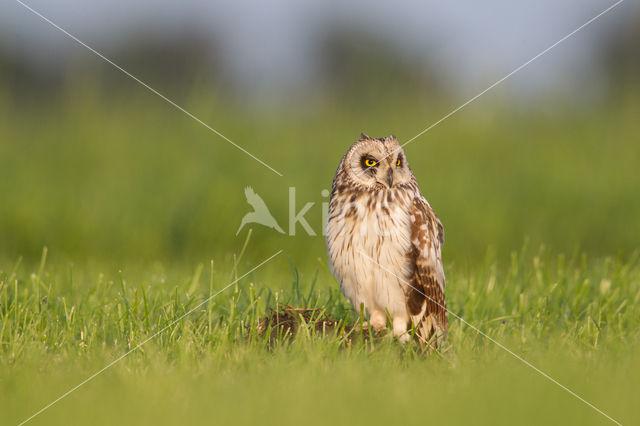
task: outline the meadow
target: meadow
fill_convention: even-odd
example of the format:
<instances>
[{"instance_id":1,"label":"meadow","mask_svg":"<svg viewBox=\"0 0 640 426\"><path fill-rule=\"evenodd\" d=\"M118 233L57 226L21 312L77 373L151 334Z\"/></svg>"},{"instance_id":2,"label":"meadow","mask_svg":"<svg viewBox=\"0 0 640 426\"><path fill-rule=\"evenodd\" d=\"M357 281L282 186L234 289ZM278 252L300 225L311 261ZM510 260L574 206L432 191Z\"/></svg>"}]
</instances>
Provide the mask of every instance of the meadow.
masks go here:
<instances>
[{"instance_id":1,"label":"meadow","mask_svg":"<svg viewBox=\"0 0 640 426\"><path fill-rule=\"evenodd\" d=\"M296 212L307 202L315 202L306 217L318 235L322 230L322 189L328 189L339 159L360 132L408 139L454 107L449 100L418 101L408 95L366 99L367 107L339 99L264 112L195 90L176 95L189 110L284 174L277 176L174 109L125 80L120 91L108 94L95 81L77 82L51 99L15 99L5 86L0 92L0 423L18 424L143 341L144 345L33 419L30 424L236 423L293 424L361 423L608 424L609 420L451 315L448 344L440 353L426 353L417 345L400 346L390 335L373 339L339 330L358 321L328 270L323 235L310 236L298 224L295 237L254 225L235 235L243 215L251 210L244 199L243 188L253 186L286 231L289 212L288 188L296 187ZM640 201L638 95L580 107L557 99L521 107L497 95L477 102L406 147L407 156L425 194L444 223L448 308L622 424L637 423L640 277ZM272 339L256 330L261 318L286 305L316 309L340 323L336 330L314 331L314 324L301 324L295 337ZM282 254L210 298L279 250Z\"/></svg>"}]
</instances>

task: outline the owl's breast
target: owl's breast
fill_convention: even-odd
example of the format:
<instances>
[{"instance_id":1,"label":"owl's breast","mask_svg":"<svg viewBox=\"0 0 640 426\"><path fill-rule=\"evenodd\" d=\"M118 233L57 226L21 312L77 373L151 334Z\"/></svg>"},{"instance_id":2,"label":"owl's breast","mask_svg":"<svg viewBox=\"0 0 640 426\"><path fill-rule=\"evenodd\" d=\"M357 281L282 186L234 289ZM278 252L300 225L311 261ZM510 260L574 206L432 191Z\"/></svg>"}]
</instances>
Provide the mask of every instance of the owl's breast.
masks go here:
<instances>
[{"instance_id":1,"label":"owl's breast","mask_svg":"<svg viewBox=\"0 0 640 426\"><path fill-rule=\"evenodd\" d=\"M407 279L411 272L408 255L411 248L409 211L413 195L399 189L381 191L342 195L338 194L331 200L327 230L327 240L329 256L334 273L344 286L344 282L375 283L380 275L381 268L402 279Z\"/></svg>"}]
</instances>

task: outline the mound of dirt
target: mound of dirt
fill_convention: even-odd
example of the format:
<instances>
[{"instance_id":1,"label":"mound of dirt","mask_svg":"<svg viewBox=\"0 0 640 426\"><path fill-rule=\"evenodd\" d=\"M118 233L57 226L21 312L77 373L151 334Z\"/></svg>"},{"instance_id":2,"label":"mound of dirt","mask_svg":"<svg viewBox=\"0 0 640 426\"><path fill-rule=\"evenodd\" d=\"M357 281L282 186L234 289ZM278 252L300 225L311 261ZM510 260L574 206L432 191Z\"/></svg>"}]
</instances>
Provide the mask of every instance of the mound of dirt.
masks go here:
<instances>
[{"instance_id":1,"label":"mound of dirt","mask_svg":"<svg viewBox=\"0 0 640 426\"><path fill-rule=\"evenodd\" d=\"M346 336L351 331L351 327L331 318L323 308L298 308L288 305L284 305L278 310L270 309L270 314L259 319L256 328L257 333L262 336L269 332L270 340L287 339L295 336L301 326L311 328L314 332L323 333L334 333L341 326L340 332Z\"/></svg>"}]
</instances>

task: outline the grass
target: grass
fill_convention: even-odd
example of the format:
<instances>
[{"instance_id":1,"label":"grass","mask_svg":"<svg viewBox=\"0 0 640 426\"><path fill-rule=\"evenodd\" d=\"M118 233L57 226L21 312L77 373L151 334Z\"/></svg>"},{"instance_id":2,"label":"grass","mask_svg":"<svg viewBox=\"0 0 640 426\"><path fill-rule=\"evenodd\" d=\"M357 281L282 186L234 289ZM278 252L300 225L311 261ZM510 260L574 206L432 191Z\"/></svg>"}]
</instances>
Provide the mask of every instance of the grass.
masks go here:
<instances>
[{"instance_id":1,"label":"grass","mask_svg":"<svg viewBox=\"0 0 640 426\"><path fill-rule=\"evenodd\" d=\"M82 380L164 328L168 329L35 419L32 424L83 423L200 423L221 422L269 424L303 422L313 424L350 421L373 423L394 422L423 423L426 418L447 424L468 423L514 424L567 423L606 424L608 420L527 367L469 327L452 318L447 347L439 354L425 353L416 345L401 346L389 334L373 340L350 336L348 345L342 332L313 332L313 324L303 325L294 339L281 338L274 342L255 330L260 318L282 305L324 309L334 318L351 325L355 320L328 271L281 273L288 266L285 257L275 259L181 319L173 322L260 261L237 256L236 266L184 265L166 270L158 264L119 271L99 265L74 266L47 260L45 251L41 264L4 266L0 275L0 380L3 423L14 424L29 416ZM640 258L590 260L584 256L558 256L524 248L506 265L488 257L481 265L465 271L450 268L448 294L450 310L499 341L622 423L638 421L634 395L639 391L640 373L635 357L640 341Z\"/></svg>"}]
</instances>

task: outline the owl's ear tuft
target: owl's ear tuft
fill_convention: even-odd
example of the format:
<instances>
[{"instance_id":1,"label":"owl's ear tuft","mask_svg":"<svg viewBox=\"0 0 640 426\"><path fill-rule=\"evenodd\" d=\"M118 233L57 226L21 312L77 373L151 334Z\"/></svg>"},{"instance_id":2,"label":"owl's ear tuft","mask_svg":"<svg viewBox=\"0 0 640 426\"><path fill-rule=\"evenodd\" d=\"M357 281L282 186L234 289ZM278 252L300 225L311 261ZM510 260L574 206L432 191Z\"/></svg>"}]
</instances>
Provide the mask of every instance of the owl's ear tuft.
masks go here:
<instances>
[{"instance_id":1,"label":"owl's ear tuft","mask_svg":"<svg viewBox=\"0 0 640 426\"><path fill-rule=\"evenodd\" d=\"M371 139L370 137L363 132L360 135L360 139L358 140L367 140Z\"/></svg>"}]
</instances>

